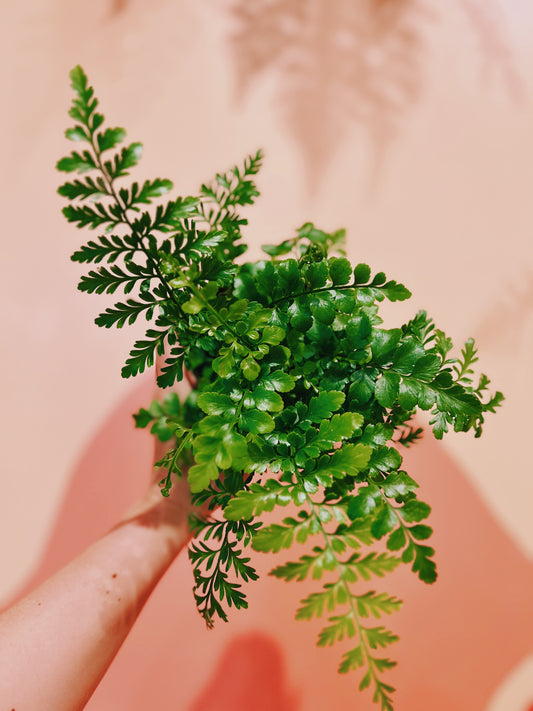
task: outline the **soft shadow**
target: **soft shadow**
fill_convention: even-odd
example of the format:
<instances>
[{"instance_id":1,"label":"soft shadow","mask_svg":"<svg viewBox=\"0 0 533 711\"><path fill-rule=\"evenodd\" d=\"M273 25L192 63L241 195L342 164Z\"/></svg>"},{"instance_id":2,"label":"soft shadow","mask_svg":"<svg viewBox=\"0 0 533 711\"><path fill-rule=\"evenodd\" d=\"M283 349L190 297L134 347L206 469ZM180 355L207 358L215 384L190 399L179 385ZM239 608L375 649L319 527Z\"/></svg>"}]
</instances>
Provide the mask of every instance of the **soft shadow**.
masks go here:
<instances>
[{"instance_id":1,"label":"soft shadow","mask_svg":"<svg viewBox=\"0 0 533 711\"><path fill-rule=\"evenodd\" d=\"M368 0L356 3L343 0L279 0L275 2L238 0L231 11L238 28L230 39L235 58L237 94L242 98L261 74L274 66L280 76L279 103L291 134L300 148L310 188L314 189L353 125L357 124L368 132L377 158L381 156L395 136L399 123L408 107L418 99L422 86L422 71L425 48L422 39L424 26L431 17L421 0Z\"/></svg>"},{"instance_id":2,"label":"soft shadow","mask_svg":"<svg viewBox=\"0 0 533 711\"><path fill-rule=\"evenodd\" d=\"M236 637L228 644L207 684L188 711L272 711L297 711L302 708L296 692L290 690L286 676L286 667L281 647L274 639L262 633L256 632Z\"/></svg>"},{"instance_id":3,"label":"soft shadow","mask_svg":"<svg viewBox=\"0 0 533 711\"><path fill-rule=\"evenodd\" d=\"M507 37L507 30L505 24L505 13L496 0L459 0L461 6L466 15L473 33L477 36L478 46L483 62L481 75L483 79L494 81L500 79L512 99L518 103L522 103L525 98L525 88L509 43Z\"/></svg>"},{"instance_id":4,"label":"soft shadow","mask_svg":"<svg viewBox=\"0 0 533 711\"><path fill-rule=\"evenodd\" d=\"M130 0L110 0L110 7L109 16L115 17L123 13L128 7L130 3Z\"/></svg>"},{"instance_id":5,"label":"soft shadow","mask_svg":"<svg viewBox=\"0 0 533 711\"><path fill-rule=\"evenodd\" d=\"M301 152L310 188L314 189L350 130L359 125L370 137L374 155L374 172L379 172L379 167L407 112L419 100L424 84L426 58L432 49L427 30L439 16L438 6L428 0L271 0L234 0L230 5L229 15L235 27L229 39L235 62L237 96L242 99L263 73L275 68L279 78L278 103L286 123ZM518 93L520 81L512 61L501 23L493 20L495 5L493 1L459 0L480 40L483 55L492 67L499 67L506 82Z\"/></svg>"},{"instance_id":6,"label":"soft shadow","mask_svg":"<svg viewBox=\"0 0 533 711\"><path fill-rule=\"evenodd\" d=\"M41 560L29 578L17 593L15 598L20 599L69 562L114 526L127 510L145 491L148 483L153 446L150 435L144 431L135 430L132 413L151 401L153 393L153 383L146 378L143 383L126 398L103 421L97 432L93 433L73 471L70 481L50 532Z\"/></svg>"},{"instance_id":7,"label":"soft shadow","mask_svg":"<svg viewBox=\"0 0 533 711\"><path fill-rule=\"evenodd\" d=\"M419 445L405 452L404 466L421 485L421 496L433 506L430 523L435 529L433 544L437 551L439 579L435 586L423 586L408 569L398 571L389 579L387 589L406 601L403 608L389 623L401 639L392 656L400 661L390 680L397 688L397 708L412 711L483 711L498 686L531 650L533 578L531 564L495 518L460 468L447 454L445 448L428 434ZM248 629L255 630L244 635L231 624L208 632L197 614L191 594L192 578L187 557L181 555L155 590L86 710L99 711L155 709L159 711L271 711L318 711L322 709L373 708L370 697L357 695L357 676L348 683L335 673L342 649L315 649L315 632L294 619L294 585L285 585L265 574L250 592L250 608L244 613ZM152 443L147 432L134 431L131 413L152 399L153 385L148 378L131 396L120 403L94 434L78 462L39 566L17 598L36 586L109 529L145 488L151 465ZM299 583L301 598L316 590L316 582ZM266 569L277 562L273 559L259 565ZM205 669L213 669L211 678L206 678Z\"/></svg>"},{"instance_id":8,"label":"soft shadow","mask_svg":"<svg viewBox=\"0 0 533 711\"><path fill-rule=\"evenodd\" d=\"M475 329L476 343L497 352L512 352L515 365L514 374L517 379L527 376L532 354L531 350L533 345L533 272L529 271L520 278L501 287L506 287L495 302L491 304Z\"/></svg>"}]
</instances>

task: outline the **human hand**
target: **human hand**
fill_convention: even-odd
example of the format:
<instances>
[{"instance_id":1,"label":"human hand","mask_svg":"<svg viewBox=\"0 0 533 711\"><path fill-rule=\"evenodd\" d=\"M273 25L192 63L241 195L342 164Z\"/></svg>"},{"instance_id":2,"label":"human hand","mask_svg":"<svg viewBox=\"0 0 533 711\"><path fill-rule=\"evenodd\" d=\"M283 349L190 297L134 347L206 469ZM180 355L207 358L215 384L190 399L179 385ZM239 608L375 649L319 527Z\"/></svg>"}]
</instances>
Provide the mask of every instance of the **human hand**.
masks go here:
<instances>
[{"instance_id":1,"label":"human hand","mask_svg":"<svg viewBox=\"0 0 533 711\"><path fill-rule=\"evenodd\" d=\"M174 438L164 442L160 441L157 437L153 437L154 446L152 466L148 489L143 496L127 514L127 518L142 516L144 519L148 514L157 521L158 525L162 524L175 531L179 540L187 542L193 534L189 522L191 514L204 515L208 512L206 507L197 508L192 504L186 469L181 477L175 473L172 476L172 483L167 496L163 496L160 482L165 479L167 472L166 468L154 466L161 459L175 446ZM171 390L177 394L182 403L196 385L196 381L191 372L185 371L183 380L175 384ZM154 385L153 399L162 401L169 392ZM164 356L158 356L156 362L156 375L158 375L164 363Z\"/></svg>"}]
</instances>

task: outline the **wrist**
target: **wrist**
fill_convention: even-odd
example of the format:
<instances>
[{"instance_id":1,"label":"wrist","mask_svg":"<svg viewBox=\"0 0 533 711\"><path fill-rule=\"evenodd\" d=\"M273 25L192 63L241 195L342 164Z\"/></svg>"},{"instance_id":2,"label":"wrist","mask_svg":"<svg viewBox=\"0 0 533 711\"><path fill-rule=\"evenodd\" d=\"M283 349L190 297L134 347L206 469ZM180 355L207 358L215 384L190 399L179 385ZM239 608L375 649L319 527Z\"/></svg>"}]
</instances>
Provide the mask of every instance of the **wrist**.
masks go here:
<instances>
[{"instance_id":1,"label":"wrist","mask_svg":"<svg viewBox=\"0 0 533 711\"><path fill-rule=\"evenodd\" d=\"M168 545L170 554L174 557L185 547L192 536L189 524L189 515L191 511L190 498L182 493L168 498L163 496L158 484L152 484L143 496L125 513L118 525L133 523L137 525L149 527L158 533Z\"/></svg>"}]
</instances>

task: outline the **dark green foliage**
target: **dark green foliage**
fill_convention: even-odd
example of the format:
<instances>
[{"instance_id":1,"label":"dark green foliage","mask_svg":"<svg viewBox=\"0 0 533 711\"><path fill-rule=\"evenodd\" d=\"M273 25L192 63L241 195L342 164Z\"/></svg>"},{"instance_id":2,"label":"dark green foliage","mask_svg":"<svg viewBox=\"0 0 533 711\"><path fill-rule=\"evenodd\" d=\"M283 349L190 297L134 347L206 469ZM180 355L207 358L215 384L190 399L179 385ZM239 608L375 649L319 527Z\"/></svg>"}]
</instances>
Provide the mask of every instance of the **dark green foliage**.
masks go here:
<instances>
[{"instance_id":1,"label":"dark green foliage","mask_svg":"<svg viewBox=\"0 0 533 711\"><path fill-rule=\"evenodd\" d=\"M212 627L216 616L227 622L227 617L222 603L239 609L249 607L245 596L241 589L242 585L229 579L232 569L235 577L247 582L258 578L255 569L249 565L250 558L243 555L239 544L247 545L259 524L251 524L246 521L223 521L213 520L204 523L202 527L203 539L192 543L189 550L189 557L194 566L195 588L194 594L198 609L206 621L208 627Z\"/></svg>"},{"instance_id":2,"label":"dark green foliage","mask_svg":"<svg viewBox=\"0 0 533 711\"><path fill-rule=\"evenodd\" d=\"M493 412L503 399L501 393L485 397L489 381L484 375L474 384L475 344L469 339L457 358L451 358L452 342L422 311L400 328L385 328L377 310L380 302L408 299L409 290L363 263L353 267L342 251L344 230L327 233L306 222L293 237L263 248L269 259L236 264L235 259L244 253L239 207L252 204L259 193L253 180L261 165L261 151L200 189L199 197L178 198L146 210L145 206L172 189L172 182L160 178L127 184L123 179L141 158L141 144L122 145L126 134L121 128L104 128L93 91L79 66L70 73L75 97L70 113L76 124L66 132L67 138L85 145L57 164L60 170L81 175L59 187L60 195L78 202L63 209L67 219L80 227L105 230L73 254L73 261L96 265L79 281L82 292L114 294L119 288L126 296L97 317L96 324L109 328L135 322L140 315L151 322L144 336L135 342L121 373L128 378L153 365L157 354L165 357L157 383L170 388L188 368L197 379L197 388L182 404L174 394L134 415L137 427L147 427L162 440L175 443L158 464L166 472L161 482L162 494L168 495L175 477L187 475L196 503L206 505L211 515L194 519L197 536L189 552L194 569L196 602L209 627L229 609L248 606L242 584L258 578L243 550L249 543L257 551L277 553L299 544L312 544L292 560L278 564L270 574L287 581L316 580L316 590L302 600L297 619L329 616L318 640L320 647L351 639L338 671L364 670L359 689L373 686L374 700L386 711L392 709L391 688L380 676L396 663L375 653L398 639L384 627L366 624L369 617L380 619L398 609L401 601L383 592L368 591L360 584L385 575L404 562L427 584L437 579L433 548L425 543L433 531L425 522L431 508L418 498L418 484L404 471L398 447L414 445L423 431L411 424L417 409L429 411L434 435L439 439L451 428L480 436L486 412ZM278 507L290 507L281 523L264 524L262 516ZM381 539L389 552L364 549Z\"/></svg>"}]
</instances>

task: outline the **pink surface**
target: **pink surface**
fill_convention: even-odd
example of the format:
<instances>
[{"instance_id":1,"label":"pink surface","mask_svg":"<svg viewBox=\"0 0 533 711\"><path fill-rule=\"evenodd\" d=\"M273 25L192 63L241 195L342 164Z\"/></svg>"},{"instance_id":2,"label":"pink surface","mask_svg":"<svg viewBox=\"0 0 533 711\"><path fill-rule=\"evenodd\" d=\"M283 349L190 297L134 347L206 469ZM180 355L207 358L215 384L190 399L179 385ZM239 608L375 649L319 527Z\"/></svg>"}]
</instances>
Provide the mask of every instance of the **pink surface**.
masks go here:
<instances>
[{"instance_id":1,"label":"pink surface","mask_svg":"<svg viewBox=\"0 0 533 711\"><path fill-rule=\"evenodd\" d=\"M343 647L321 650L314 646L318 625L293 620L296 601L312 590L312 583L286 584L265 576L275 557L253 554L264 577L249 588L250 609L231 615L230 623L208 632L193 606L191 569L184 554L177 560L149 601L133 631L86 709L90 711L136 710L245 711L313 711L326 708L373 709L369 696L356 693L356 675L339 676L335 672ZM478 496L439 444L429 436L406 456L406 468L422 483L423 495L433 506L434 544L438 552L439 578L437 584L429 587L419 583L409 571L399 571L385 581L385 588L405 600L404 609L390 619L390 625L402 639L391 652L400 664L388 677L397 687L397 711L481 711L502 680L531 650L533 582L531 567L483 506ZM152 453L148 435L134 430L130 413L152 396L148 382L119 406L92 440L75 470L40 566L24 589L30 590L106 530L143 489Z\"/></svg>"},{"instance_id":2,"label":"pink surface","mask_svg":"<svg viewBox=\"0 0 533 711\"><path fill-rule=\"evenodd\" d=\"M120 367L137 332L97 330L92 321L104 301L74 292L79 271L67 257L89 235L78 233L61 217L54 162L70 148L63 137L69 103L68 72L78 62L86 69L112 125L126 125L130 139L145 141L145 158L133 179L158 176L175 179L177 191L185 194L261 145L267 157L259 179L262 198L250 213L251 259L259 253L258 245L288 235L308 218L327 228L348 227L348 254L406 283L414 295L412 302L388 309L395 322L425 307L457 343L473 334L480 344L480 365L506 395L505 407L489 422L482 441L452 435L440 446L429 437L406 458L432 506L440 577L434 589L423 586L408 571L396 573L384 586L405 599L404 610L390 621L403 640L391 651L401 664L389 677L398 687L396 711L478 711L532 650L532 570L523 553L532 549L530 425L533 342L532 280L533 90L533 3L522 0L372 0L361 4L352 0L96 0L90 5L59 0L28 0L4 5L0 33L3 56L1 131L3 137L3 247L0 265L2 476L0 480L1 601L8 605L6 590L32 588L109 528L144 487L150 460L150 438L132 430L130 413L152 396L148 379L141 390L119 378ZM294 622L294 608L311 587L283 584L266 576L250 589L250 608L208 634L193 606L191 568L183 555L162 582L88 707L91 711L239 709L373 709L367 695L356 695L357 677L335 674L343 646L326 651L314 648L318 625ZM489 711L533 711L533 681L521 676L513 702ZM274 557L257 557L263 574L274 565ZM122 403L107 421L102 413L113 401Z\"/></svg>"}]
</instances>

